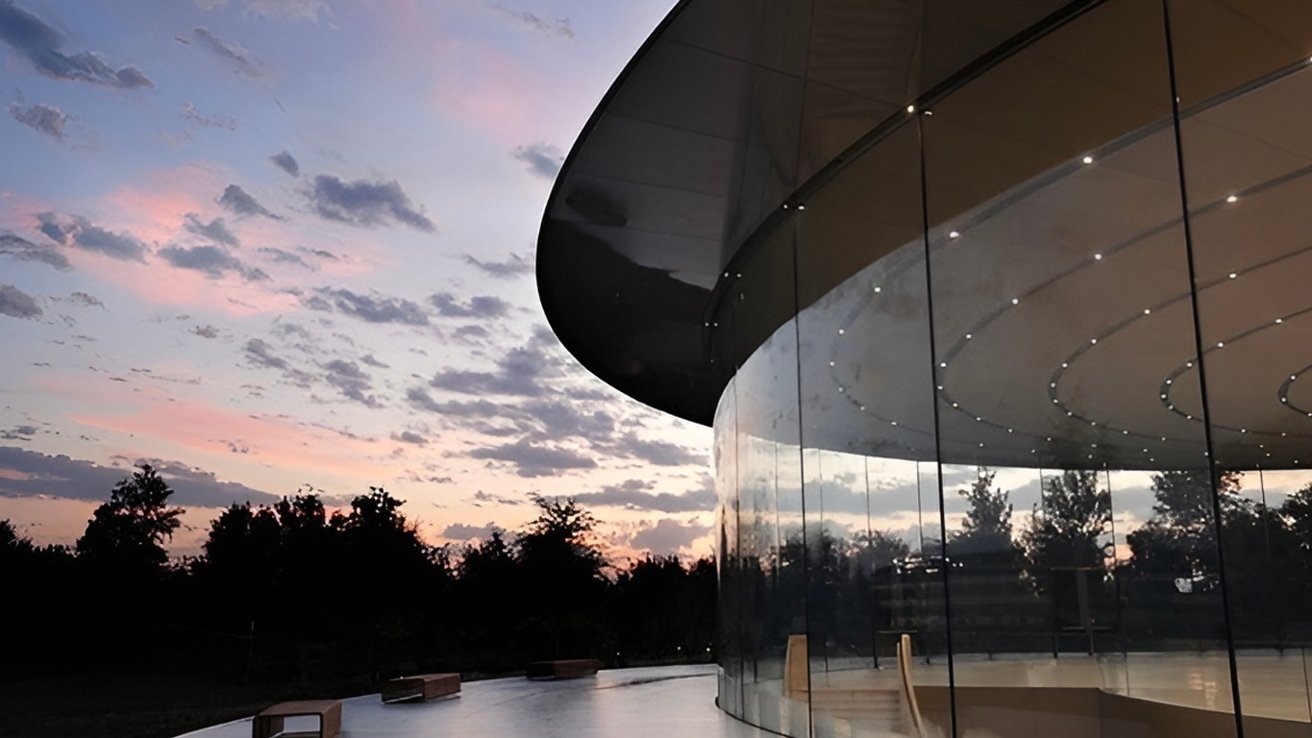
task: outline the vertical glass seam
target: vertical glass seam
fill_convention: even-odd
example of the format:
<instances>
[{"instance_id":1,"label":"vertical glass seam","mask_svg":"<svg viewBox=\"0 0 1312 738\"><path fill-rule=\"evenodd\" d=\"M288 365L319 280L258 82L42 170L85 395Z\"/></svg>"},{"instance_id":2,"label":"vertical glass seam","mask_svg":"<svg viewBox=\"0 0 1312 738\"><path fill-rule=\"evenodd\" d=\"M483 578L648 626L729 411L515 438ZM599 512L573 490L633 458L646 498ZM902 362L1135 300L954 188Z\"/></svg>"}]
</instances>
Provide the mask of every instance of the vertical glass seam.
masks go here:
<instances>
[{"instance_id":1,"label":"vertical glass seam","mask_svg":"<svg viewBox=\"0 0 1312 738\"><path fill-rule=\"evenodd\" d=\"M950 733L955 738L957 734L957 722L954 666L953 661L951 599L949 580L950 561L948 557L945 503L943 487L940 416L937 390L931 393L934 431L934 454L937 476L940 529L940 555L943 561L942 574L944 593L945 642L947 654ZM916 115L916 123L920 177L922 229L922 240L925 262L926 303L931 387L937 388L937 356L933 302L933 287L929 233L927 173L925 150L924 115Z\"/></svg>"},{"instance_id":2,"label":"vertical glass seam","mask_svg":"<svg viewBox=\"0 0 1312 738\"><path fill-rule=\"evenodd\" d=\"M1208 469L1212 487L1211 502L1217 545L1217 563L1236 731L1237 738L1244 737L1239 679L1232 626L1225 562L1220 501L1218 489L1218 470L1214 450L1197 286L1196 265L1194 253L1180 118L1180 104L1169 6L1171 0L1162 0L1163 25L1170 87L1172 126L1174 138L1185 251L1200 395L1200 409L1203 425Z\"/></svg>"}]
</instances>

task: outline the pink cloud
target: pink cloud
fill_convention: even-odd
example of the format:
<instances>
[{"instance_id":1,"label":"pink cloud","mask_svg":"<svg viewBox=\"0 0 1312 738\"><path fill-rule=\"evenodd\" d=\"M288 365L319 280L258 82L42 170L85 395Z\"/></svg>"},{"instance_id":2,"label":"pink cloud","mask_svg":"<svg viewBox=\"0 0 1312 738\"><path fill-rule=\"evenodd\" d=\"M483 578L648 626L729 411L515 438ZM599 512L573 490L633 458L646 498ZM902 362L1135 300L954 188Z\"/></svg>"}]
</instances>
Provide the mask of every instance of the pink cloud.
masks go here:
<instances>
[{"instance_id":1,"label":"pink cloud","mask_svg":"<svg viewBox=\"0 0 1312 738\"><path fill-rule=\"evenodd\" d=\"M106 408L95 413L70 415L69 419L83 426L133 435L146 456L163 455L166 446L202 453L229 466L232 458L229 440L238 439L251 450L254 460L263 465L276 467L283 475L294 474L317 480L327 472L339 483L367 484L375 482L384 470L368 459L382 450L379 442L349 438L328 430L303 425L286 418L252 414L223 408L199 400L167 398L158 396L144 399L122 409Z\"/></svg>"}]
</instances>

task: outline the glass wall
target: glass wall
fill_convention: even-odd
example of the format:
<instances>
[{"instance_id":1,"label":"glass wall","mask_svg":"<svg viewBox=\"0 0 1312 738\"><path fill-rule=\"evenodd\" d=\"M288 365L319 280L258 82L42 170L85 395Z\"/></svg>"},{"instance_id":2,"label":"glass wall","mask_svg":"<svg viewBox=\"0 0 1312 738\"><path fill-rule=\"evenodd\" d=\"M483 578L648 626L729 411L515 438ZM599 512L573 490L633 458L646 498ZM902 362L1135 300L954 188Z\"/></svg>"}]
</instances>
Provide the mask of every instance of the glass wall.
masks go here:
<instances>
[{"instance_id":1,"label":"glass wall","mask_svg":"<svg viewBox=\"0 0 1312 738\"><path fill-rule=\"evenodd\" d=\"M1312 136L1312 5L1214 0L1105 0L1048 20L891 116L871 103L865 133L843 133L860 144L843 152L799 144L811 180L751 237L723 273L707 323L708 344L727 380L716 419L721 555L721 707L749 722L789 736L1279 736L1312 735L1312 295ZM807 93L800 120L813 128L825 115L807 106L834 96ZM809 48L836 43L833 17Z\"/></svg>"}]
</instances>

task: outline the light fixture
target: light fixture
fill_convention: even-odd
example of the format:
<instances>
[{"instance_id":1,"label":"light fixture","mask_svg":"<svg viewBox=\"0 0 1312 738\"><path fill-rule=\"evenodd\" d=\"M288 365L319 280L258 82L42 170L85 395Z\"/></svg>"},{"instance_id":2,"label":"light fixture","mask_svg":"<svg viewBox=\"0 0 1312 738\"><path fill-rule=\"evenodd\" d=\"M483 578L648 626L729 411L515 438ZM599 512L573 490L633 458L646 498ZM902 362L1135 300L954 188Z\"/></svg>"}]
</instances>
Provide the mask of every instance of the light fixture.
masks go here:
<instances>
[{"instance_id":1,"label":"light fixture","mask_svg":"<svg viewBox=\"0 0 1312 738\"><path fill-rule=\"evenodd\" d=\"M1101 261L1103 257L1101 253L1095 253L1094 255L1094 259Z\"/></svg>"},{"instance_id":2,"label":"light fixture","mask_svg":"<svg viewBox=\"0 0 1312 738\"><path fill-rule=\"evenodd\" d=\"M880 293L882 290L880 286L876 286L872 290L876 293Z\"/></svg>"},{"instance_id":3,"label":"light fixture","mask_svg":"<svg viewBox=\"0 0 1312 738\"><path fill-rule=\"evenodd\" d=\"M1232 204L1238 201L1238 197L1232 194L1226 198L1226 202Z\"/></svg>"},{"instance_id":4,"label":"light fixture","mask_svg":"<svg viewBox=\"0 0 1312 738\"><path fill-rule=\"evenodd\" d=\"M1238 273L1232 272L1228 274L1228 279L1233 279L1237 278L1237 274Z\"/></svg>"},{"instance_id":5,"label":"light fixture","mask_svg":"<svg viewBox=\"0 0 1312 738\"><path fill-rule=\"evenodd\" d=\"M1283 323L1283 319L1282 318L1278 318L1273 321L1277 324L1281 324Z\"/></svg>"},{"instance_id":6,"label":"light fixture","mask_svg":"<svg viewBox=\"0 0 1312 738\"><path fill-rule=\"evenodd\" d=\"M1087 165L1092 164L1094 160L1092 156L1086 154L1082 159L1083 164Z\"/></svg>"},{"instance_id":7,"label":"light fixture","mask_svg":"<svg viewBox=\"0 0 1312 738\"><path fill-rule=\"evenodd\" d=\"M844 335L845 333L845 329L840 327L837 331L838 336L839 335Z\"/></svg>"},{"instance_id":8,"label":"light fixture","mask_svg":"<svg viewBox=\"0 0 1312 738\"><path fill-rule=\"evenodd\" d=\"M954 230L949 232L948 237L951 239L955 239L959 237L960 233Z\"/></svg>"},{"instance_id":9,"label":"light fixture","mask_svg":"<svg viewBox=\"0 0 1312 738\"><path fill-rule=\"evenodd\" d=\"M966 340L970 340L972 338L972 334L968 333L964 335Z\"/></svg>"},{"instance_id":10,"label":"light fixture","mask_svg":"<svg viewBox=\"0 0 1312 738\"><path fill-rule=\"evenodd\" d=\"M1016 306L1019 302L1019 299L1015 297L1011 299L1011 303Z\"/></svg>"},{"instance_id":11,"label":"light fixture","mask_svg":"<svg viewBox=\"0 0 1312 738\"><path fill-rule=\"evenodd\" d=\"M1223 341L1220 341L1216 343L1218 349L1219 348L1223 348L1225 344L1224 343Z\"/></svg>"},{"instance_id":12,"label":"light fixture","mask_svg":"<svg viewBox=\"0 0 1312 738\"><path fill-rule=\"evenodd\" d=\"M906 111L909 115L910 114L915 112L915 106L914 104L910 104L906 107Z\"/></svg>"},{"instance_id":13,"label":"light fixture","mask_svg":"<svg viewBox=\"0 0 1312 738\"><path fill-rule=\"evenodd\" d=\"M797 206L797 210L801 211L805 211L806 207L804 203L799 203Z\"/></svg>"},{"instance_id":14,"label":"light fixture","mask_svg":"<svg viewBox=\"0 0 1312 738\"><path fill-rule=\"evenodd\" d=\"M1097 342L1097 337L1090 339L1090 343L1092 344L1096 344Z\"/></svg>"},{"instance_id":15,"label":"light fixture","mask_svg":"<svg viewBox=\"0 0 1312 738\"><path fill-rule=\"evenodd\" d=\"M1151 314L1151 309L1149 308L1145 308L1143 312L1146 316L1147 315Z\"/></svg>"}]
</instances>

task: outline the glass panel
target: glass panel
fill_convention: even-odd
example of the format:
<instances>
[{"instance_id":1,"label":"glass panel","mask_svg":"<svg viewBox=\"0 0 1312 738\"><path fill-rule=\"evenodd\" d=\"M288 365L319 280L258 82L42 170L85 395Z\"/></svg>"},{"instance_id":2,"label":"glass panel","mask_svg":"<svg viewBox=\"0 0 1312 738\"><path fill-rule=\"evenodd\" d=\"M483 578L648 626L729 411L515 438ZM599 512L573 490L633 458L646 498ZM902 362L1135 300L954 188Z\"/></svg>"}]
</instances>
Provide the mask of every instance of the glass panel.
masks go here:
<instances>
[{"instance_id":1,"label":"glass panel","mask_svg":"<svg viewBox=\"0 0 1312 738\"><path fill-rule=\"evenodd\" d=\"M918 135L915 125L902 125L873 145L806 201L793 219L798 223L798 297L805 308L798 317L808 589L808 634L813 732L815 736L911 734L911 716L904 706L895 649L904 634L909 637L914 663L910 675L929 734L950 734L946 624L936 463Z\"/></svg>"},{"instance_id":2,"label":"glass panel","mask_svg":"<svg viewBox=\"0 0 1312 738\"><path fill-rule=\"evenodd\" d=\"M717 550L718 584L718 654L719 672L718 701L720 708L736 716L742 716L741 582L739 550L736 427L734 386L731 382L726 389L717 408L714 426L714 458L718 499L717 516L718 543Z\"/></svg>"},{"instance_id":3,"label":"glass panel","mask_svg":"<svg viewBox=\"0 0 1312 738\"><path fill-rule=\"evenodd\" d=\"M1235 732L1222 598L1199 386L1186 380L1162 385L1175 368L1195 361L1196 348L1175 144L1165 26L1159 3L1111 0L1094 6L950 93L921 116L924 138L943 493L948 514L947 556L958 733L1005 734L1161 734L1161 714L1142 700L1203 709L1195 715L1218 735Z\"/></svg>"},{"instance_id":4,"label":"glass panel","mask_svg":"<svg viewBox=\"0 0 1312 738\"><path fill-rule=\"evenodd\" d=\"M1203 355L1201 366L1178 369L1167 377L1194 385L1206 380L1206 412L1217 468L1215 484L1222 522L1221 541L1245 736L1284 735L1293 724L1310 731L1307 649L1312 645L1312 570L1308 568L1307 484L1312 475L1298 469L1312 461L1312 394L1306 386L1312 331L1312 302L1306 286L1312 273L1306 202L1312 190L1312 149L1306 132L1312 121L1312 75L1307 58L1312 47L1312 5L1305 3L1245 3L1193 0L1169 4L1180 112L1180 129Z\"/></svg>"},{"instance_id":5,"label":"glass panel","mask_svg":"<svg viewBox=\"0 0 1312 738\"><path fill-rule=\"evenodd\" d=\"M720 325L731 329L737 370L735 378L740 560L742 568L743 716L746 721L790 736L809 735L804 639L806 629L802 532L802 508L798 435L797 335L793 315L793 226L787 222L764 241L728 275L723 296ZM790 660L801 662L801 668L789 671Z\"/></svg>"}]
</instances>

